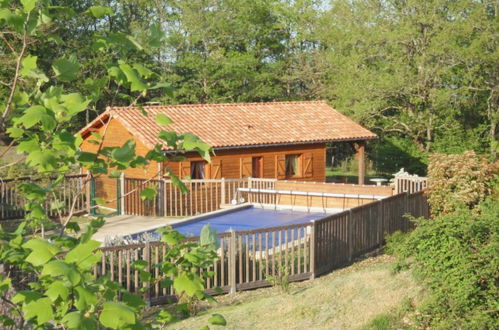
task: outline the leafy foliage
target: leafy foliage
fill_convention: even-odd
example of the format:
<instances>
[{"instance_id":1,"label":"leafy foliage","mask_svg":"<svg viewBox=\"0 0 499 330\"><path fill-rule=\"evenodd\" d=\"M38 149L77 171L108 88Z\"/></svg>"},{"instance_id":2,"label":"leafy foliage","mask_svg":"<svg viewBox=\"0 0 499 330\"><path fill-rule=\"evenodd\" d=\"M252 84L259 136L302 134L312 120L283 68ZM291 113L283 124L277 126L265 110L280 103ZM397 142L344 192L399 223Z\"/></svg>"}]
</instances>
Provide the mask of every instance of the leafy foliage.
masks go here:
<instances>
[{"instance_id":1,"label":"leafy foliage","mask_svg":"<svg viewBox=\"0 0 499 330\"><path fill-rule=\"evenodd\" d=\"M113 83L124 87L121 97L133 104L146 95L149 88L156 89L168 85L158 80L159 76L140 63L119 59L130 47L139 52L151 51L140 44L130 35L115 32L105 36L91 32L87 37L100 45L98 49L110 57L105 70L99 71L100 77L84 79L86 87L75 93L69 83L89 73L75 55L57 56L40 61L40 56L29 54L37 46L61 42L54 33L59 28L54 21L78 20L82 12L98 26L100 20L114 15L110 7L94 6L89 8L52 6L50 1L25 0L20 2L0 1L0 25L12 31L5 40L15 57L15 72L9 72L10 90L0 100L3 112L0 121L0 135L12 138L24 163L39 180L20 184L19 189L28 200L25 206L27 213L26 219L15 232L0 231L0 261L10 271L0 274L0 291L2 302L9 305L10 311L3 311L0 320L3 327L30 328L52 328L57 327L95 329L103 327L115 329L160 327L171 320L165 311L152 323L141 323L141 313L145 304L141 297L132 295L107 277L94 278L93 269L101 258L100 243L92 240L92 236L104 223L103 218L94 219L82 233L77 224L72 222L75 198L67 216L60 215L55 219L49 219L45 208L48 197L57 193L65 175L83 167L90 171L90 175L115 177L125 168L145 166L151 160L162 162L168 159L159 144L145 156L137 156L134 141L128 141L121 146L103 147L105 135L93 134L97 148L94 152L83 152L79 150L82 139L79 135L73 135L71 126L77 116L100 99L101 82ZM170 281L177 291L189 299L211 299L204 291L204 278L210 277L207 272L202 279L194 270L212 263L216 257L213 242L205 238L202 243L185 241L185 237L169 229L163 231L163 240L169 243L167 261L154 266L138 262L134 265L145 283L152 285L148 269L158 267L167 270L165 277L157 280ZM164 131L162 135L168 135L175 143L171 146L179 157L187 151L195 150L208 160L212 149L192 134L182 135ZM54 226L54 220L58 223L49 237L32 230L35 226ZM141 196L144 200L154 198L156 191L148 187ZM222 320L218 316L213 322L220 325ZM93 197L92 203L104 202ZM83 187L78 194L85 194Z\"/></svg>"},{"instance_id":2,"label":"leafy foliage","mask_svg":"<svg viewBox=\"0 0 499 330\"><path fill-rule=\"evenodd\" d=\"M412 266L416 275L429 290L429 296L419 307L418 320L423 326L441 329L450 328L477 329L496 328L498 315L496 307L497 297L497 270L499 266L499 209L497 200L490 199L481 203L479 213L462 208L445 215L438 215L430 220L418 219L416 229L404 239L393 240L390 247L400 259L400 267Z\"/></svg>"},{"instance_id":3,"label":"leafy foliage","mask_svg":"<svg viewBox=\"0 0 499 330\"><path fill-rule=\"evenodd\" d=\"M431 210L433 214L444 214L452 212L461 206L473 208L488 195L491 193L494 186L497 182L497 175L499 167L499 162L489 163L485 157L480 157L470 150L461 154L452 155L438 154L434 154L430 156L430 165L428 169L428 175L430 183L429 194L429 202L431 206Z\"/></svg>"},{"instance_id":4,"label":"leafy foliage","mask_svg":"<svg viewBox=\"0 0 499 330\"><path fill-rule=\"evenodd\" d=\"M397 268L412 267L417 278L429 289L428 296L418 307L417 320L422 327L442 329L451 328L478 329L497 328L497 270L499 266L499 204L497 198L497 173L493 168L498 164L489 164L485 159L478 157L472 152L466 152L461 155L448 155L436 154L430 157L430 183L429 198L433 215L431 219L415 219L416 229L408 234L397 233L387 239L387 251L396 255L399 259Z\"/></svg>"}]
</instances>

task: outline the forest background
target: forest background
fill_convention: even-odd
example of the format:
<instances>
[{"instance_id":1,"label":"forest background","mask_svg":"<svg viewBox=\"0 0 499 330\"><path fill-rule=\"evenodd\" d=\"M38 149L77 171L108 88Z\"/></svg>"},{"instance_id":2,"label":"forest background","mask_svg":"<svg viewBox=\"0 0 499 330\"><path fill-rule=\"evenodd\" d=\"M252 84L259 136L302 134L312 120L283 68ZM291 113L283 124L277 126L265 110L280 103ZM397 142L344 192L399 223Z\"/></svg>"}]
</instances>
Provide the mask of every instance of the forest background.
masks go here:
<instances>
[{"instance_id":1,"label":"forest background","mask_svg":"<svg viewBox=\"0 0 499 330\"><path fill-rule=\"evenodd\" d=\"M127 62L142 63L132 70L144 79L152 78L168 83L166 93L164 88L151 89L141 95L140 104L155 102L163 104L253 102L326 99L332 106L378 134L381 138L368 146L369 157L377 172L392 173L402 167L414 173L424 174L429 154L434 152L455 153L471 150L497 158L498 92L498 2L493 0L342 0L324 1L302 0L217 0L163 1L155 0L99 1L81 0L76 1L53 1L54 6L69 6L79 13L88 13L92 7L92 15L69 15L52 21L48 30L34 38L27 51L41 69L49 69L53 59L61 59L64 68L72 71L76 79L62 80L65 90L93 95L85 110L73 120L73 132L80 128L110 106L130 104L130 86L110 78L114 65L115 53ZM8 34L0 33L0 106L8 101L11 80L16 68L15 39L10 39ZM145 41L154 47L146 51L141 46ZM33 83L31 79L21 79L19 85ZM3 144L10 142L7 136L2 136Z\"/></svg>"}]
</instances>

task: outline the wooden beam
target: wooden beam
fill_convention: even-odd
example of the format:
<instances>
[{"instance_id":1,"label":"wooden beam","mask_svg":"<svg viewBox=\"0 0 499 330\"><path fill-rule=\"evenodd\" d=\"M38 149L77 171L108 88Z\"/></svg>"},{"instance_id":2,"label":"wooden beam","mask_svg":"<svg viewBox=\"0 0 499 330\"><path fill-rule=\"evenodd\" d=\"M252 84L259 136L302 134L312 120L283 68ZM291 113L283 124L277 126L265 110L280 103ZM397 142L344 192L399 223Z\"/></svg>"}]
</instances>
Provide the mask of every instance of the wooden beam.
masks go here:
<instances>
[{"instance_id":1,"label":"wooden beam","mask_svg":"<svg viewBox=\"0 0 499 330\"><path fill-rule=\"evenodd\" d=\"M355 147L357 151L356 157L358 161L358 184L360 185L365 184L365 141L357 142Z\"/></svg>"}]
</instances>

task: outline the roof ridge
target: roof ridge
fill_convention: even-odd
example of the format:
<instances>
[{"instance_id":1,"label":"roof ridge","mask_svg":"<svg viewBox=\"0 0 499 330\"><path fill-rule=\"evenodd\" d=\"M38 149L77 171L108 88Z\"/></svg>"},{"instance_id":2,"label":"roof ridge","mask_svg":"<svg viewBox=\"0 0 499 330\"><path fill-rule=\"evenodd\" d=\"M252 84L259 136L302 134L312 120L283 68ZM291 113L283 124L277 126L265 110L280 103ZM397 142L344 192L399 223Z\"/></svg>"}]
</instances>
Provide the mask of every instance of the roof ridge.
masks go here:
<instances>
[{"instance_id":1,"label":"roof ridge","mask_svg":"<svg viewBox=\"0 0 499 330\"><path fill-rule=\"evenodd\" d=\"M318 104L323 103L327 104L326 100L306 100L304 101L280 101L258 102L246 102L224 103L207 103L185 104L177 104L155 105L142 105L143 108L153 109L155 108L174 107L193 108L209 106L237 106L260 105L283 104ZM126 109L134 109L138 106L115 106L111 107L107 106L105 110Z\"/></svg>"}]
</instances>

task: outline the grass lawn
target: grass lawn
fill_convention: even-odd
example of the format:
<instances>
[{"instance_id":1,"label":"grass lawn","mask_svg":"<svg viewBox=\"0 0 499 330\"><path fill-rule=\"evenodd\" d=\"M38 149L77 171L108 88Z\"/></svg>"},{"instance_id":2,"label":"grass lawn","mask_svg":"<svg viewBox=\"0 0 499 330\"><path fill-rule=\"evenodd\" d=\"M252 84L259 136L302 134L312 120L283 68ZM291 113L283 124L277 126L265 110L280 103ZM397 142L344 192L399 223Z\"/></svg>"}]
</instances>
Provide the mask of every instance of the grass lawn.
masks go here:
<instances>
[{"instance_id":1,"label":"grass lawn","mask_svg":"<svg viewBox=\"0 0 499 330\"><path fill-rule=\"evenodd\" d=\"M339 170L332 170L329 166L326 170L326 181L330 182L343 183L349 183L358 184L358 176L357 172L350 172ZM382 174L376 173L366 173L365 182L367 184L375 184L371 182L370 183L369 179L376 178L384 178L389 179L392 177L385 177L387 176Z\"/></svg>"},{"instance_id":2,"label":"grass lawn","mask_svg":"<svg viewBox=\"0 0 499 330\"><path fill-rule=\"evenodd\" d=\"M384 255L376 257L369 258L350 266L314 280L290 284L289 294L282 292L278 287L261 289L217 297L217 302L212 306L204 305L198 315L170 325L172 329L198 329L207 324L207 319L214 313L222 314L227 320L227 329L382 329L384 324L393 325L397 328L406 327L401 323L402 317L395 311L408 302L420 300L421 290L415 283L409 272L394 274L390 271L395 260L391 257ZM213 329L223 327L209 326Z\"/></svg>"}]
</instances>

